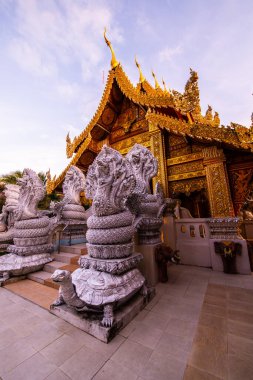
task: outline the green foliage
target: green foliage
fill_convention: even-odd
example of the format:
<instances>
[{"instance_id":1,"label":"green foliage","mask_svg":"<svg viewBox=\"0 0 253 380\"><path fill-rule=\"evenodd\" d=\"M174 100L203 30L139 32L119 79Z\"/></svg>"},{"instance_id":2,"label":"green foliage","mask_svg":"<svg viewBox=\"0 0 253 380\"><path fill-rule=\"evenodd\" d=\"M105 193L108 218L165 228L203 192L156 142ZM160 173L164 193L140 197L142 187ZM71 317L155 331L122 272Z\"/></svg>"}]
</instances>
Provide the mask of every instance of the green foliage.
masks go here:
<instances>
[{"instance_id":1,"label":"green foliage","mask_svg":"<svg viewBox=\"0 0 253 380\"><path fill-rule=\"evenodd\" d=\"M18 179L22 177L22 172L18 170L17 170L4 175L0 176L0 182L3 182L7 184L16 184Z\"/></svg>"},{"instance_id":2,"label":"green foliage","mask_svg":"<svg viewBox=\"0 0 253 380\"><path fill-rule=\"evenodd\" d=\"M18 170L0 176L0 213L5 202L5 198L3 192L5 184L17 184L17 180L22 177L23 172ZM54 192L50 194L46 194L44 198L39 203L38 208L42 210L48 209L51 201L56 201L60 200L60 197ZM40 172L39 171L38 176L45 185L46 182L46 175L44 172Z\"/></svg>"}]
</instances>

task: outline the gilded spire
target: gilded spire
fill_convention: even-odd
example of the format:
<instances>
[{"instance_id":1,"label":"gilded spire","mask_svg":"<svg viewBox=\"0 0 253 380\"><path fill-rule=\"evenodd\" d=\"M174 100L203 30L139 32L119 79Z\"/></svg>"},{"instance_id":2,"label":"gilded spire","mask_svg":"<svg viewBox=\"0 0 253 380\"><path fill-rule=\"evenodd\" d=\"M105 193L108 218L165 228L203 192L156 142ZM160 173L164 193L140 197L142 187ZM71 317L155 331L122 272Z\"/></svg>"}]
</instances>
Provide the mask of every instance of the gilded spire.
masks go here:
<instances>
[{"instance_id":1,"label":"gilded spire","mask_svg":"<svg viewBox=\"0 0 253 380\"><path fill-rule=\"evenodd\" d=\"M155 83L155 89L159 89L160 87L160 86L157 80L155 73L154 73L152 69L152 76L154 77Z\"/></svg>"},{"instance_id":2,"label":"gilded spire","mask_svg":"<svg viewBox=\"0 0 253 380\"><path fill-rule=\"evenodd\" d=\"M46 177L48 181L51 181L51 176L50 167L49 169L46 173Z\"/></svg>"},{"instance_id":3,"label":"gilded spire","mask_svg":"<svg viewBox=\"0 0 253 380\"><path fill-rule=\"evenodd\" d=\"M162 81L164 88L164 92L171 96L172 94L170 89L167 89L166 84L163 78L162 77Z\"/></svg>"},{"instance_id":4,"label":"gilded spire","mask_svg":"<svg viewBox=\"0 0 253 380\"><path fill-rule=\"evenodd\" d=\"M66 137L66 142L69 144L71 144L71 140L69 135L69 131Z\"/></svg>"},{"instance_id":5,"label":"gilded spire","mask_svg":"<svg viewBox=\"0 0 253 380\"><path fill-rule=\"evenodd\" d=\"M116 68L119 64L119 63L116 58L115 53L112 47L111 42L107 39L106 34L106 27L104 30L104 38L106 43L109 47L111 51L112 57L111 61L111 65L112 69Z\"/></svg>"},{"instance_id":6,"label":"gilded spire","mask_svg":"<svg viewBox=\"0 0 253 380\"><path fill-rule=\"evenodd\" d=\"M140 66L135 56L135 62L137 67L139 71L139 83L143 83L145 80L145 78L143 74Z\"/></svg>"}]
</instances>

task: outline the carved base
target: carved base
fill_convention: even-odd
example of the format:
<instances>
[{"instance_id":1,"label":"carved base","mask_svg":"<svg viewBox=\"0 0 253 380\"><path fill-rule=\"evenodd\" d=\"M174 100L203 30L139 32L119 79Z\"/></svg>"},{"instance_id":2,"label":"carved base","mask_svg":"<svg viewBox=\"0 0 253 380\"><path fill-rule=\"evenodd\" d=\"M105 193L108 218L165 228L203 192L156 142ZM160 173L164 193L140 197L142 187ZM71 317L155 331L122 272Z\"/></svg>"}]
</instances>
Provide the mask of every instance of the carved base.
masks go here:
<instances>
[{"instance_id":1,"label":"carved base","mask_svg":"<svg viewBox=\"0 0 253 380\"><path fill-rule=\"evenodd\" d=\"M141 216L140 221L137 221L136 226L138 230L138 234L139 244L156 244L161 243L160 230L160 229L162 225L162 218L150 217L142 217Z\"/></svg>"},{"instance_id":2,"label":"carved base","mask_svg":"<svg viewBox=\"0 0 253 380\"><path fill-rule=\"evenodd\" d=\"M86 244L89 255L94 258L103 259L119 259L123 258L128 257L133 253L133 246L134 246L133 242L129 242L131 243L122 244L106 245L90 244L88 243Z\"/></svg>"},{"instance_id":3,"label":"carved base","mask_svg":"<svg viewBox=\"0 0 253 380\"><path fill-rule=\"evenodd\" d=\"M21 257L17 255L13 254L8 254L0 257L0 276L7 279L12 276L18 276L37 271L42 269L45 264L50 262L54 260L50 257L50 253L43 253L25 257Z\"/></svg>"},{"instance_id":4,"label":"carved base","mask_svg":"<svg viewBox=\"0 0 253 380\"><path fill-rule=\"evenodd\" d=\"M88 255L86 256L80 257L79 262L80 267L83 268L88 269L90 268L99 271L101 271L114 274L120 274L125 272L136 267L138 264L143 258L142 254L136 253L127 258L119 259L97 259L93 258Z\"/></svg>"},{"instance_id":5,"label":"carved base","mask_svg":"<svg viewBox=\"0 0 253 380\"><path fill-rule=\"evenodd\" d=\"M114 316L114 324L110 327L103 327L101 323L103 316L101 313L91 314L80 313L71 308L66 305L56 306L51 306L50 312L80 329L102 341L107 343L134 318L146 305L155 295L155 288L148 288L146 296L138 295L134 296L132 299L115 311Z\"/></svg>"},{"instance_id":6,"label":"carved base","mask_svg":"<svg viewBox=\"0 0 253 380\"><path fill-rule=\"evenodd\" d=\"M20 256L32 256L36 254L44 254L51 251L53 247L53 245L51 244L42 244L44 245L40 245L25 247L21 247L14 245L10 245L7 250L9 253L14 254Z\"/></svg>"}]
</instances>

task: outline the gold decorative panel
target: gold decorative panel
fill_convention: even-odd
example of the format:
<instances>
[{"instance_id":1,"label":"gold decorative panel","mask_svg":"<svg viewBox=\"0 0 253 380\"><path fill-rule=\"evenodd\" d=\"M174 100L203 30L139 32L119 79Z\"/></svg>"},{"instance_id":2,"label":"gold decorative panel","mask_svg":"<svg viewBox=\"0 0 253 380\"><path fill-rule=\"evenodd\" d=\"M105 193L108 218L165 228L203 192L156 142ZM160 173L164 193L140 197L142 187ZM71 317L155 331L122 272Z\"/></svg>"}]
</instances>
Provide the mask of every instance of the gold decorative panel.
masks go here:
<instances>
[{"instance_id":1,"label":"gold decorative panel","mask_svg":"<svg viewBox=\"0 0 253 380\"><path fill-rule=\"evenodd\" d=\"M225 157L222 150L215 147L210 147L203 150L204 156L204 164L206 167L206 174L208 190L210 206L211 210L212 217L217 217L234 216L233 206L229 186L227 172L225 164Z\"/></svg>"},{"instance_id":2,"label":"gold decorative panel","mask_svg":"<svg viewBox=\"0 0 253 380\"><path fill-rule=\"evenodd\" d=\"M166 197L168 193L168 183L166 165L165 155L164 144L164 138L162 133L160 129L154 128L153 127L153 126L149 124L150 141L151 151L158 162L158 172L153 182L153 186L158 180L161 184L163 188L165 195Z\"/></svg>"},{"instance_id":3,"label":"gold decorative panel","mask_svg":"<svg viewBox=\"0 0 253 380\"><path fill-rule=\"evenodd\" d=\"M205 170L200 170L198 171L194 171L186 173L175 175L170 175L168 179L170 180L168 181L177 181L179 180L192 178L205 176Z\"/></svg>"},{"instance_id":4,"label":"gold decorative panel","mask_svg":"<svg viewBox=\"0 0 253 380\"><path fill-rule=\"evenodd\" d=\"M193 161L184 163L177 165L169 166L168 169L168 174L171 175L176 175L184 173L194 172L199 171L204 169L203 162L199 160L197 161Z\"/></svg>"},{"instance_id":5,"label":"gold decorative panel","mask_svg":"<svg viewBox=\"0 0 253 380\"><path fill-rule=\"evenodd\" d=\"M169 182L169 194L171 195L174 193L184 193L188 195L189 194L194 191L199 191L207 188L206 177L201 177L203 178L197 178L184 180L172 182Z\"/></svg>"}]
</instances>

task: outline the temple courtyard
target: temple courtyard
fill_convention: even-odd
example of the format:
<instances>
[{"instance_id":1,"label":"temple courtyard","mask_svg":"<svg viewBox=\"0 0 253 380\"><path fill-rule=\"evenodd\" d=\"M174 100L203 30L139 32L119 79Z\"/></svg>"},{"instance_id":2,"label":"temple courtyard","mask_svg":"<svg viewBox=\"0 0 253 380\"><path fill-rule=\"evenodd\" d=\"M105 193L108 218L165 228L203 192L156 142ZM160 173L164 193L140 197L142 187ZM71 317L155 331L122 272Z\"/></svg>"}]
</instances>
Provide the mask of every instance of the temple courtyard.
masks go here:
<instances>
[{"instance_id":1,"label":"temple courtyard","mask_svg":"<svg viewBox=\"0 0 253 380\"><path fill-rule=\"evenodd\" d=\"M180 265L176 267L172 265L168 267L169 283L159 283L156 287L156 296L134 320L126 327L108 344L103 343L53 315L48 310L50 302L56 298L57 290L43 286L30 280L24 280L0 289L0 377L4 380L65 380L69 379L120 380L180 380L210 380L227 379L232 380L253 379L253 276L231 275L200 268Z\"/></svg>"}]
</instances>

